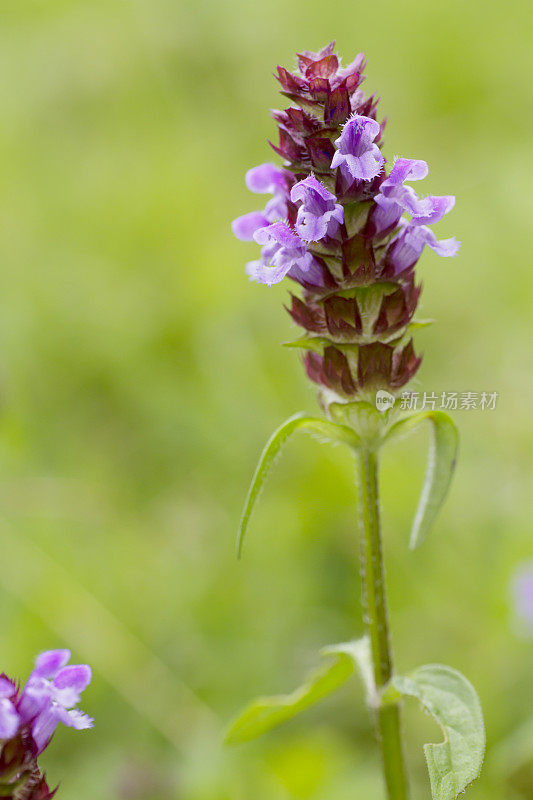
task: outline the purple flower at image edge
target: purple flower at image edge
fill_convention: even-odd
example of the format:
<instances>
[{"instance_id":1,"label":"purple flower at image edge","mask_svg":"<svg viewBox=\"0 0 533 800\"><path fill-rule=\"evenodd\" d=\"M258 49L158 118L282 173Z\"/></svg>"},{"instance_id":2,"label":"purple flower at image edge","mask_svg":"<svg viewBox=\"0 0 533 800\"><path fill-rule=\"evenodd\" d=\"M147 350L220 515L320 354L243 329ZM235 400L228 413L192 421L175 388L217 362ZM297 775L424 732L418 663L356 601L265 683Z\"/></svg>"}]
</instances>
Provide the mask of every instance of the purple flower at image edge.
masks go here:
<instances>
[{"instance_id":1,"label":"purple flower at image edge","mask_svg":"<svg viewBox=\"0 0 533 800\"><path fill-rule=\"evenodd\" d=\"M91 668L86 665L67 665L71 655L70 651L62 649L43 652L37 657L35 666L23 689L4 674L0 674L0 795L11 800L52 800L57 790L51 790L38 763L39 756L48 745L59 723L78 729L85 729L93 726L93 720L76 708L82 692L91 681Z\"/></svg>"},{"instance_id":2,"label":"purple flower at image edge","mask_svg":"<svg viewBox=\"0 0 533 800\"><path fill-rule=\"evenodd\" d=\"M0 740L6 740L11 738L17 733L20 723L20 718L18 713L12 700L17 694L17 686L4 675L0 675Z\"/></svg>"},{"instance_id":3,"label":"purple flower at image edge","mask_svg":"<svg viewBox=\"0 0 533 800\"><path fill-rule=\"evenodd\" d=\"M69 650L53 650L44 652L37 658L35 668L30 675L17 704L17 710L23 724L30 724L33 739L39 753L45 749L59 723L79 730L93 727L93 721L89 716L75 708L79 702L81 694L91 681L92 674L89 665L67 665L71 655Z\"/></svg>"}]
</instances>

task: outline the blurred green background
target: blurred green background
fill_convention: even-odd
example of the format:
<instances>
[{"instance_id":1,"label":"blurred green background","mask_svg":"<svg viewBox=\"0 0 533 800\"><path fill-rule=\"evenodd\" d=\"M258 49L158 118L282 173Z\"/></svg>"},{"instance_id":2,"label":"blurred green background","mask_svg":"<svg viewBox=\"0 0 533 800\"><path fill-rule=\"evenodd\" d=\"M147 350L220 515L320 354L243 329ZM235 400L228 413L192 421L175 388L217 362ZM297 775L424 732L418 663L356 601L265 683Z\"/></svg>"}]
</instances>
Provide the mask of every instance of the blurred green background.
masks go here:
<instances>
[{"instance_id":1,"label":"blurred green background","mask_svg":"<svg viewBox=\"0 0 533 800\"><path fill-rule=\"evenodd\" d=\"M397 666L401 670L438 660L463 670L479 690L486 715L489 748L483 777L467 794L474 800L529 800L533 795L533 639L520 634L512 617L509 586L515 569L533 556L530 519L533 457L531 343L533 280L528 238L532 215L532 12L523 2L362 3L130 0L3 0L0 15L0 376L0 568L1 669L25 678L35 652L52 646L71 646L75 660L92 663L95 677L82 706L97 719L94 732L59 731L45 761L51 782L60 781L63 800L248 800L381 799L379 764L360 689L356 680L334 698L252 745L226 750L220 746L220 729L255 694L290 690L316 661L320 646L361 634L351 455L302 437L292 442L265 491L243 563L234 559L234 537L240 509L259 450L274 427L296 410L316 411L315 396L294 353L278 346L295 332L284 309L285 284L269 290L247 282L242 267L256 249L231 238L229 220L258 206L244 187L244 170L273 157L265 140L275 132L267 109L281 105L271 73L277 63L293 66L295 50L316 49L335 37L346 62L363 49L369 60L365 88L382 95L381 113L389 116L385 153L427 159L432 172L423 190L457 194L456 210L438 229L463 241L459 258L444 261L427 251L420 268L425 287L421 313L439 321L417 339L426 356L418 378L420 390L499 391L497 410L456 412L463 448L453 491L430 539L414 554L407 550L409 524L420 488L426 449L425 432L387 451L383 471L387 563ZM430 797L421 744L441 737L434 723L409 704L406 719L414 800Z\"/></svg>"}]
</instances>

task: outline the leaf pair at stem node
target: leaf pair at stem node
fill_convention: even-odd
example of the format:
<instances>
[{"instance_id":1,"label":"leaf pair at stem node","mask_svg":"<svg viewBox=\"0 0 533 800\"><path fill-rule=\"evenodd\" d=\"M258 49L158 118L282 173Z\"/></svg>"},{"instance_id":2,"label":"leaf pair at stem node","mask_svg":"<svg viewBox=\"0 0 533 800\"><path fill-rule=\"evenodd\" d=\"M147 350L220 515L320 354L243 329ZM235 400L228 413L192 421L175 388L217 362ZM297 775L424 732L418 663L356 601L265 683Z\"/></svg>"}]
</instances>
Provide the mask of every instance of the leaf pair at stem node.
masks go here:
<instances>
[{"instance_id":1,"label":"leaf pair at stem node","mask_svg":"<svg viewBox=\"0 0 533 800\"><path fill-rule=\"evenodd\" d=\"M472 685L460 672L448 666L433 664L419 667L407 676L394 676L380 694L374 684L369 639L365 637L360 640L327 647L320 652L324 656L334 657L326 665L308 675L302 685L289 694L258 698L247 706L232 722L226 734L226 742L233 745L249 741L293 718L306 709L339 689L357 669L363 682L369 707L374 713L379 707L396 704L406 697L414 697L435 720L443 732L444 741L437 744L426 744L424 748L429 774L433 800L455 800L480 773L485 748L485 734L480 702Z\"/></svg>"},{"instance_id":2,"label":"leaf pair at stem node","mask_svg":"<svg viewBox=\"0 0 533 800\"><path fill-rule=\"evenodd\" d=\"M424 748L429 774L433 800L455 800L479 774L485 749L485 734L480 704L475 690L463 675L450 667L436 664L419 667L407 676L391 675L392 667L386 622L386 600L378 577L374 576L374 593L380 586L382 607L374 607L370 635L360 640L324 648L322 655L333 657L325 666L307 676L302 685L290 694L257 698L232 722L225 740L231 744L248 741L286 721L338 689L357 669L365 686L367 704L382 726L389 707L395 707L395 740L400 741L398 774L389 769L387 784L390 798L396 797L395 785L402 797L406 797L406 783L403 774L398 709L403 697L414 697L441 727L445 740L438 744L427 744ZM458 451L458 433L453 420L442 411L430 410L399 418L394 412L381 414L369 402L360 401L346 404L333 403L328 407L332 419L323 419L302 414L291 417L274 432L263 450L249 490L240 524L237 549L240 556L252 512L273 462L288 438L300 429L327 441L346 444L360 456L360 464L364 464L360 502L371 508L376 519L362 525L374 534L366 542L377 546L377 553L366 554L366 563L376 557L381 561L376 476L371 493L368 463L376 464L375 453L386 442L404 436L426 421L431 424L431 438L425 480L411 532L410 545L412 549L420 544L432 526L449 490ZM382 681L376 668L383 650L387 655L387 670ZM373 635L385 619L385 644Z\"/></svg>"},{"instance_id":3,"label":"leaf pair at stem node","mask_svg":"<svg viewBox=\"0 0 533 800\"><path fill-rule=\"evenodd\" d=\"M427 420L431 424L432 433L424 485L414 520L410 540L410 547L414 549L421 543L431 528L448 493L456 462L458 446L458 433L454 421L442 411L430 410L401 418L391 424L367 403L350 403L350 420L356 415L360 424L357 431L354 426L301 414L293 415L275 431L267 442L258 462L246 500L239 527L237 546L238 557L242 555L243 546L252 513L266 479L277 455L288 438L297 431L306 431L326 441L345 444L359 452L369 446L376 448L390 440L403 437ZM364 436L368 429L369 407L373 417L381 422L378 436L372 429L372 438Z\"/></svg>"}]
</instances>

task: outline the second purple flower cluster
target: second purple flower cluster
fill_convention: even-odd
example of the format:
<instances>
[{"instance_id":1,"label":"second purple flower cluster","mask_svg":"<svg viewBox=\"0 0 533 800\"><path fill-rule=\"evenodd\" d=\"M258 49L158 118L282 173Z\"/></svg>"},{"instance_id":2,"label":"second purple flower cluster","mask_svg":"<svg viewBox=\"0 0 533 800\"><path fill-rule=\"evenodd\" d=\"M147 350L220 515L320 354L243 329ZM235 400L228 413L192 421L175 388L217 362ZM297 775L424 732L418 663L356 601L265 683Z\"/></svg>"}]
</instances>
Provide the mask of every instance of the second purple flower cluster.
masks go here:
<instances>
[{"instance_id":1,"label":"second purple flower cluster","mask_svg":"<svg viewBox=\"0 0 533 800\"><path fill-rule=\"evenodd\" d=\"M86 665L67 665L71 655L69 650L54 650L42 653L37 659L35 668L30 675L24 689L20 692L15 684L4 675L0 676L0 739L11 739L22 728L29 726L37 754L45 749L59 723L78 729L92 728L93 720L75 707L79 702L81 694L91 681L91 668Z\"/></svg>"},{"instance_id":2,"label":"second purple flower cluster","mask_svg":"<svg viewBox=\"0 0 533 800\"><path fill-rule=\"evenodd\" d=\"M19 686L4 674L0 674L0 796L7 798L23 798L27 800L48 800L55 792L49 790L45 778L38 765L37 759L48 745L59 723L78 730L93 727L93 720L77 708L81 694L91 681L91 668L86 665L69 665L70 651L62 649L43 652L37 659L35 666L22 690Z\"/></svg>"}]
</instances>

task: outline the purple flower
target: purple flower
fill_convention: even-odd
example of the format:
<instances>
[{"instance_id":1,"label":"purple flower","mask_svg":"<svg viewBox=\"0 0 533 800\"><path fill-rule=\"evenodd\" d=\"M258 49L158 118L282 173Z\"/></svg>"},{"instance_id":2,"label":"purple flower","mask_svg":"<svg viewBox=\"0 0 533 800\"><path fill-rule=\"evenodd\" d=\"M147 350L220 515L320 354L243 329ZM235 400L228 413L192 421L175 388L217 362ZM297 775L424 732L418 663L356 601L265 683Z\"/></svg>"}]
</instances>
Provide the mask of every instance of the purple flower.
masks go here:
<instances>
[{"instance_id":1,"label":"purple flower","mask_svg":"<svg viewBox=\"0 0 533 800\"><path fill-rule=\"evenodd\" d=\"M233 233L237 238L243 241L252 241L257 230L268 225L269 221L263 212L255 211L238 217L233 221L231 225Z\"/></svg>"},{"instance_id":2,"label":"purple flower","mask_svg":"<svg viewBox=\"0 0 533 800\"><path fill-rule=\"evenodd\" d=\"M20 725L20 718L12 699L16 698L17 690L16 686L4 675L0 675L0 740L4 740L12 738L16 733Z\"/></svg>"},{"instance_id":3,"label":"purple flower","mask_svg":"<svg viewBox=\"0 0 533 800\"><path fill-rule=\"evenodd\" d=\"M38 763L39 756L47 746L59 722L78 729L91 727L93 723L89 717L75 708L82 692L91 680L91 669L85 665L66 665L71 656L69 650L50 650L39 655L23 691L4 674L0 674L0 795L9 799L20 798L27 800L53 800L56 790L50 789Z\"/></svg>"},{"instance_id":4,"label":"purple flower","mask_svg":"<svg viewBox=\"0 0 533 800\"><path fill-rule=\"evenodd\" d=\"M293 203L301 203L298 212L295 227L298 234L302 239L308 242L321 240L326 236L334 236L343 220L343 206L336 203L336 196L330 192L312 175L296 184L291 189L290 198Z\"/></svg>"},{"instance_id":5,"label":"purple flower","mask_svg":"<svg viewBox=\"0 0 533 800\"><path fill-rule=\"evenodd\" d=\"M533 632L533 562L520 568L515 575L513 582L513 590L514 608L519 619L523 623Z\"/></svg>"},{"instance_id":6,"label":"purple flower","mask_svg":"<svg viewBox=\"0 0 533 800\"><path fill-rule=\"evenodd\" d=\"M331 162L331 169L339 167L345 178L352 181L357 179L367 181L376 177L380 172L385 160L380 150L374 141L380 132L380 126L378 122L371 118L354 114L343 126L341 135L335 142L337 149Z\"/></svg>"},{"instance_id":7,"label":"purple flower","mask_svg":"<svg viewBox=\"0 0 533 800\"><path fill-rule=\"evenodd\" d=\"M66 650L46 651L38 657L35 668L29 678L17 704L17 708L22 724L31 724L32 737L39 753L45 749L59 722L76 729L92 728L93 720L74 707L79 703L81 693L89 684L92 676L90 667L86 665L66 665L70 658L70 652Z\"/></svg>"},{"instance_id":8,"label":"purple flower","mask_svg":"<svg viewBox=\"0 0 533 800\"><path fill-rule=\"evenodd\" d=\"M421 160L398 158L395 163L389 176L381 183L380 192L374 199L378 207L373 213L373 221L378 233L395 226L404 211L409 213L416 224L421 225L431 224L438 221L453 208L455 201L455 196L431 196L420 198L412 188L404 185L405 180L419 180L425 178L428 173L428 167L426 162Z\"/></svg>"},{"instance_id":9,"label":"purple flower","mask_svg":"<svg viewBox=\"0 0 533 800\"><path fill-rule=\"evenodd\" d=\"M288 186L293 177L285 170L281 169L270 163L265 163L251 169L246 173L245 180L247 188L254 193L265 194L270 193L274 196L267 204L264 212L254 211L237 218L232 222L232 231L238 239L249 241L253 240L255 232L259 229L280 218L286 218L287 212Z\"/></svg>"},{"instance_id":10,"label":"purple flower","mask_svg":"<svg viewBox=\"0 0 533 800\"><path fill-rule=\"evenodd\" d=\"M264 163L248 170L245 176L245 182L248 189L255 193L263 194L270 193L274 194L278 190L286 191L287 183L287 172L273 164L269 163Z\"/></svg>"},{"instance_id":11,"label":"purple flower","mask_svg":"<svg viewBox=\"0 0 533 800\"><path fill-rule=\"evenodd\" d=\"M439 255L445 257L455 256L459 250L460 244L454 237L446 239L438 240L432 230L424 225L418 225L413 222L403 224L402 229L389 246L387 253L387 261L394 267L394 276L416 264L426 244Z\"/></svg>"},{"instance_id":12,"label":"purple flower","mask_svg":"<svg viewBox=\"0 0 533 800\"><path fill-rule=\"evenodd\" d=\"M300 237L283 222L277 222L260 229L254 234L254 240L263 246L261 259L247 263L246 270L252 280L269 285L278 283L291 271L295 272L294 277L313 271L314 258L307 250L305 243Z\"/></svg>"}]
</instances>

